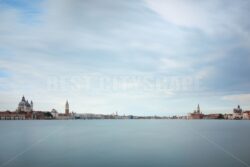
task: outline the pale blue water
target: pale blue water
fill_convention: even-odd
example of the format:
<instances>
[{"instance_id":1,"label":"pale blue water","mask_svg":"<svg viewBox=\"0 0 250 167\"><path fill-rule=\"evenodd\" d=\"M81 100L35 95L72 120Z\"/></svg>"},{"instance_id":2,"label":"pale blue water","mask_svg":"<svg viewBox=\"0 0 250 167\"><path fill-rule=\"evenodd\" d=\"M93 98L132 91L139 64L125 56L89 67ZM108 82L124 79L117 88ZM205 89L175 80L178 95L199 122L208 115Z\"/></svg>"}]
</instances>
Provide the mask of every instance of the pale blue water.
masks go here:
<instances>
[{"instance_id":1,"label":"pale blue water","mask_svg":"<svg viewBox=\"0 0 250 167\"><path fill-rule=\"evenodd\" d=\"M196 121L166 120L73 120L67 121L0 121L0 167L6 166L11 167L107 167L185 167L242 167L250 165L250 121L246 121L200 120Z\"/></svg>"}]
</instances>

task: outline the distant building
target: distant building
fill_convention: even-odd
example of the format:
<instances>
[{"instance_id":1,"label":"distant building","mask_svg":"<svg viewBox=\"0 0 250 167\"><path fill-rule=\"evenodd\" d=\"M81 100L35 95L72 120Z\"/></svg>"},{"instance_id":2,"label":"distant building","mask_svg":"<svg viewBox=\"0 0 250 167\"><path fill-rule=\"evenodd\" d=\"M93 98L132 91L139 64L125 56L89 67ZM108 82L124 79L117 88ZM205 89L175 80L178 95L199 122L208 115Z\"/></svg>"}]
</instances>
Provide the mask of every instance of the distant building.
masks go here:
<instances>
[{"instance_id":1,"label":"distant building","mask_svg":"<svg viewBox=\"0 0 250 167\"><path fill-rule=\"evenodd\" d=\"M34 116L34 119L44 120L47 119L53 119L53 117L51 113L52 112L46 111L36 111L33 116Z\"/></svg>"},{"instance_id":2,"label":"distant building","mask_svg":"<svg viewBox=\"0 0 250 167\"><path fill-rule=\"evenodd\" d=\"M242 119L243 117L243 111L240 106L239 104L238 107L234 109L233 110L233 119Z\"/></svg>"},{"instance_id":3,"label":"distant building","mask_svg":"<svg viewBox=\"0 0 250 167\"><path fill-rule=\"evenodd\" d=\"M65 108L65 113L57 113L57 115L56 119L73 119L74 118L74 114L69 112L69 105L68 101L66 101Z\"/></svg>"},{"instance_id":4,"label":"distant building","mask_svg":"<svg viewBox=\"0 0 250 167\"><path fill-rule=\"evenodd\" d=\"M242 116L244 120L250 120L250 111L244 111L243 114L243 116Z\"/></svg>"},{"instance_id":5,"label":"distant building","mask_svg":"<svg viewBox=\"0 0 250 167\"><path fill-rule=\"evenodd\" d=\"M204 114L203 119L224 119L224 116L221 114L207 114L209 115L205 115Z\"/></svg>"},{"instance_id":6,"label":"distant building","mask_svg":"<svg viewBox=\"0 0 250 167\"><path fill-rule=\"evenodd\" d=\"M75 118L71 115L67 115L63 113L59 113L57 117L56 118L56 119L63 120L73 119Z\"/></svg>"},{"instance_id":7,"label":"distant building","mask_svg":"<svg viewBox=\"0 0 250 167\"><path fill-rule=\"evenodd\" d=\"M56 111L58 110L52 109L51 113L54 119L55 117L55 120L58 116L58 112Z\"/></svg>"},{"instance_id":8,"label":"distant building","mask_svg":"<svg viewBox=\"0 0 250 167\"><path fill-rule=\"evenodd\" d=\"M69 116L69 105L68 101L66 101L65 108L65 115Z\"/></svg>"},{"instance_id":9,"label":"distant building","mask_svg":"<svg viewBox=\"0 0 250 167\"><path fill-rule=\"evenodd\" d=\"M32 112L33 110L33 103L32 100L29 104L28 100L26 100L24 96L23 96L21 100L18 105L17 112Z\"/></svg>"},{"instance_id":10,"label":"distant building","mask_svg":"<svg viewBox=\"0 0 250 167\"><path fill-rule=\"evenodd\" d=\"M36 111L34 114L34 119L42 120L45 119L44 113L40 111Z\"/></svg>"},{"instance_id":11,"label":"distant building","mask_svg":"<svg viewBox=\"0 0 250 167\"><path fill-rule=\"evenodd\" d=\"M187 118L190 119L202 119L204 115L202 113L200 109L200 107L198 103L197 109L196 111L195 109L193 113L189 113Z\"/></svg>"},{"instance_id":12,"label":"distant building","mask_svg":"<svg viewBox=\"0 0 250 167\"><path fill-rule=\"evenodd\" d=\"M224 119L231 120L233 119L233 114L224 114Z\"/></svg>"},{"instance_id":13,"label":"distant building","mask_svg":"<svg viewBox=\"0 0 250 167\"><path fill-rule=\"evenodd\" d=\"M21 114L14 112L7 111L5 112L0 112L0 120L24 120L25 118L25 114Z\"/></svg>"}]
</instances>

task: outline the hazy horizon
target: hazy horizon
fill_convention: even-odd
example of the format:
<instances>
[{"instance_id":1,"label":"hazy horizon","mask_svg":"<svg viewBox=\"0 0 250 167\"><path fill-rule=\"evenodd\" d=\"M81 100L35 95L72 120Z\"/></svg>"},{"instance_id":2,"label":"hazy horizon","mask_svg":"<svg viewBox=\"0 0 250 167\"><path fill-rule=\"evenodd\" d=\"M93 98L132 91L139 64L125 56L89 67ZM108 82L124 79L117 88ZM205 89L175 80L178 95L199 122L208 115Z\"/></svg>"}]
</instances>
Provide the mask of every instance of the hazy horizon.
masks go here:
<instances>
[{"instance_id":1,"label":"hazy horizon","mask_svg":"<svg viewBox=\"0 0 250 167\"><path fill-rule=\"evenodd\" d=\"M65 101L69 100L70 110L79 113L86 113L109 114L117 112L121 115L125 114L142 115L184 115L194 110L199 103L203 113L229 113L239 104L245 110L250 110L250 79L249 75L250 67L250 21L248 17L250 13L250 1L241 0L237 1L219 0L204 1L186 0L146 0L128 1L120 0L115 1L107 0L35 0L31 1L19 0L0 0L0 110L15 110L23 95L34 102L34 110L42 110L51 111L52 107L60 112L64 112Z\"/></svg>"}]
</instances>

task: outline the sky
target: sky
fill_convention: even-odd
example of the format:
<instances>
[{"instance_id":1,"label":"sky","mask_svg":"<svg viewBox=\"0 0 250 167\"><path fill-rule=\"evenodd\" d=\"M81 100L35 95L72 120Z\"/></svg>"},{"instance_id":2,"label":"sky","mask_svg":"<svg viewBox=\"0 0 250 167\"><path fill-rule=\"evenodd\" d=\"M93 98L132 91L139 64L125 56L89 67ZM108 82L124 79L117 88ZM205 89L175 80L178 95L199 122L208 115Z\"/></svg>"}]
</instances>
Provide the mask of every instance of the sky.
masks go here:
<instances>
[{"instance_id":1,"label":"sky","mask_svg":"<svg viewBox=\"0 0 250 167\"><path fill-rule=\"evenodd\" d=\"M97 113L110 114L116 112L121 115L184 115L196 109L197 104L200 104L202 113L230 113L238 104L242 106L243 110L250 110L250 21L248 17L250 13L250 0L208 0L114 0L0 0L0 110L15 110L23 95L34 103L34 110L51 111L53 107L60 112L64 112L65 102L69 100L70 110L79 113Z\"/></svg>"}]
</instances>

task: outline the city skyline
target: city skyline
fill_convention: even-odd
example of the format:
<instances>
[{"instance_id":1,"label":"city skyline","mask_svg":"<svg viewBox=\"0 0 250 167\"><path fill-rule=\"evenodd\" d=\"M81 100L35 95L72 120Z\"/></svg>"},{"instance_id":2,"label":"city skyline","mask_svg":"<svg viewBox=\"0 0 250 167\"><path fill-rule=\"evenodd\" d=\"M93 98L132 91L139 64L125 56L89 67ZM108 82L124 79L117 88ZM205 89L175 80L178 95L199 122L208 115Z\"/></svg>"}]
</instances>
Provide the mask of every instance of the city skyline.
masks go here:
<instances>
[{"instance_id":1,"label":"city skyline","mask_svg":"<svg viewBox=\"0 0 250 167\"><path fill-rule=\"evenodd\" d=\"M240 107L240 105L233 109L233 112L223 113L204 113L199 104L197 105L197 109L192 112L188 112L187 115L166 115L162 116L156 115L137 115L129 114L125 115L125 114L118 113L118 111L108 114L100 113L102 114L90 113L79 113L70 111L70 107L68 99L65 104L65 108L64 112L58 111L54 108L49 111L42 111L38 109L35 111L32 99L30 102L23 96L20 101L16 110L14 111L7 110L5 111L0 111L0 120L73 120L84 119L82 120L90 119L88 120L95 119L151 119L172 119L189 120L200 119L198 120L204 119L209 120L213 119L222 120L250 120L250 110L245 110Z\"/></svg>"},{"instance_id":2,"label":"city skyline","mask_svg":"<svg viewBox=\"0 0 250 167\"><path fill-rule=\"evenodd\" d=\"M49 112L53 107L60 111L64 111L65 101L69 100L71 108L74 112L85 113L109 114L117 111L122 114L145 115L184 115L193 110L194 106L200 104L206 113L225 113L232 112L232 108L239 105L246 110L250 110L250 80L249 76L250 66L250 38L249 31L250 22L248 18L250 2L242 0L236 2L221 0L203 1L199 2L192 0L187 1L181 0L172 1L168 0L112 1L106 1L96 0L92 1L64 0L37 0L33 1L1 0L0 5L0 94L0 110L15 110L20 97L24 95L33 100L35 108Z\"/></svg>"}]
</instances>

